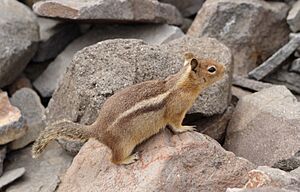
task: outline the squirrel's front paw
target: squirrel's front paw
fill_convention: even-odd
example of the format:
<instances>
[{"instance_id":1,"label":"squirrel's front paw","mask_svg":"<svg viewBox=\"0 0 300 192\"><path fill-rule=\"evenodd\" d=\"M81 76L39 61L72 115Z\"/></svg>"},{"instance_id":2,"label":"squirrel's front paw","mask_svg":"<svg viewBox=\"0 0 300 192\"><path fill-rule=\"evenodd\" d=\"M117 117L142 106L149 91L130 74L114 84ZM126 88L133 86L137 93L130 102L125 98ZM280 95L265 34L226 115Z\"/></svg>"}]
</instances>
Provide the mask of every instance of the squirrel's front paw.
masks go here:
<instances>
[{"instance_id":1,"label":"squirrel's front paw","mask_svg":"<svg viewBox=\"0 0 300 192\"><path fill-rule=\"evenodd\" d=\"M196 126L181 126L180 128L176 128L172 127L172 131L176 133L181 133L189 131L196 131L196 129L197 131Z\"/></svg>"}]
</instances>

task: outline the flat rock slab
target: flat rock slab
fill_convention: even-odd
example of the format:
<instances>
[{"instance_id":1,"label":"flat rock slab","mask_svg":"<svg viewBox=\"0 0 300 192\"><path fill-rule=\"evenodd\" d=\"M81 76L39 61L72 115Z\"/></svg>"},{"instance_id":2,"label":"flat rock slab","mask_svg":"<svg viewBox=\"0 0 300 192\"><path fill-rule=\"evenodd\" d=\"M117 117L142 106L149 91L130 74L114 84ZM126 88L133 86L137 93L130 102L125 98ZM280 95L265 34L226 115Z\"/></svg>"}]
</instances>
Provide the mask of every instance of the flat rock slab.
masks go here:
<instances>
[{"instance_id":1,"label":"flat rock slab","mask_svg":"<svg viewBox=\"0 0 300 192\"><path fill-rule=\"evenodd\" d=\"M21 73L25 68L27 64L34 55L37 48L37 43L39 39L39 35L38 26L34 13L25 5L15 0L1 0L0 3L0 70L0 87L3 87L13 82Z\"/></svg>"},{"instance_id":2,"label":"flat rock slab","mask_svg":"<svg viewBox=\"0 0 300 192\"><path fill-rule=\"evenodd\" d=\"M73 57L75 53L83 48L104 40L118 38L129 38L142 39L151 44L160 44L165 43L177 38L184 36L183 32L177 27L164 24L151 24L147 25L108 25L95 28L90 31L84 35L78 38L68 45L63 52L58 55L54 61L50 63L46 70L36 79L33 85L39 92L43 97L51 97L54 91L58 86L64 75L66 71L66 69L70 64Z\"/></svg>"},{"instance_id":3,"label":"flat rock slab","mask_svg":"<svg viewBox=\"0 0 300 192\"><path fill-rule=\"evenodd\" d=\"M167 3L174 5L182 14L185 17L187 17L195 15L201 7L205 0L171 0L159 0L160 2Z\"/></svg>"},{"instance_id":4,"label":"flat rock slab","mask_svg":"<svg viewBox=\"0 0 300 192\"><path fill-rule=\"evenodd\" d=\"M297 152L300 148L300 104L292 93L285 86L274 86L253 94L245 96L240 99L227 129L227 133L224 147L228 150L233 152L237 155L245 158L258 165L266 165L271 166L275 163L280 160L289 158Z\"/></svg>"},{"instance_id":5,"label":"flat rock slab","mask_svg":"<svg viewBox=\"0 0 300 192\"><path fill-rule=\"evenodd\" d=\"M263 62L288 41L289 28L286 22L286 18L289 8L284 2L268 2L261 0L206 0L199 11L193 23L186 34L198 37L212 37L217 39L223 43L231 49L233 54L234 60L235 73L241 75L246 75L251 70Z\"/></svg>"},{"instance_id":6,"label":"flat rock slab","mask_svg":"<svg viewBox=\"0 0 300 192\"><path fill-rule=\"evenodd\" d=\"M228 48L214 39L208 38L196 38L185 37L161 46L154 45L150 45L140 40L124 39L107 40L85 48L77 53L74 57L71 64L66 73L59 88L57 89L49 103L46 113L47 125L62 119L66 119L83 124L91 124L96 120L99 111L106 100L117 91L125 87L148 80L159 79L163 79L170 75L179 71L182 67L184 62L183 53L187 51L191 51L200 58L211 58L225 65L226 71L223 79L214 85L204 91L194 104L192 111L201 113L207 115L222 114L226 109L229 103L232 68L231 54ZM71 147L64 146L70 151L79 151L78 147L70 146Z\"/></svg>"},{"instance_id":7,"label":"flat rock slab","mask_svg":"<svg viewBox=\"0 0 300 192\"><path fill-rule=\"evenodd\" d=\"M70 191L77 192L84 191L88 191L92 192L101 191L113 192L117 191L124 192L130 191L134 192L139 191L185 191L214 192L220 192L231 186L242 186L246 180L245 176L250 169L254 167L250 162L242 158L236 157L233 153L225 151L215 140L196 132L177 135L173 135L168 131L162 131L161 133L153 137L148 141L137 149L140 153L140 160L133 164L126 166L121 166L115 165L110 162L110 150L96 140L89 140L74 159L72 164L63 178L58 190L59 192Z\"/></svg>"},{"instance_id":8,"label":"flat rock slab","mask_svg":"<svg viewBox=\"0 0 300 192\"><path fill-rule=\"evenodd\" d=\"M21 168L19 168L8 171L3 174L0 178L0 189L1 189L5 186L11 183L17 179L24 175L25 171L25 168L23 167Z\"/></svg>"},{"instance_id":9,"label":"flat rock slab","mask_svg":"<svg viewBox=\"0 0 300 192\"><path fill-rule=\"evenodd\" d=\"M60 181L60 177L66 170L69 166L72 160L72 158L63 151L57 144L53 143L53 145L50 145L47 150L41 158L37 159L32 159L31 154L31 146L25 148L18 151L13 152L8 155L6 161L7 162L6 167L8 170L17 168L18 167L24 167L26 170L26 172L22 179L9 186L6 190L6 192L54 192L56 189Z\"/></svg>"},{"instance_id":10,"label":"flat rock slab","mask_svg":"<svg viewBox=\"0 0 300 192\"><path fill-rule=\"evenodd\" d=\"M173 5L161 3L156 0L146 0L142 1L138 0L91 0L87 1L77 0L47 0L35 3L33 7L34 11L39 15L49 17L55 17L67 19L78 20L95 20L99 21L136 22L161 23L165 23L177 25L182 25L182 18L180 13Z\"/></svg>"},{"instance_id":11,"label":"flat rock slab","mask_svg":"<svg viewBox=\"0 0 300 192\"><path fill-rule=\"evenodd\" d=\"M22 148L35 140L38 136L41 130L42 131L45 127L45 109L41 102L40 98L35 91L29 88L23 88L14 93L14 95L10 98L12 104L20 109L23 116L26 121L27 126L28 130L24 136L16 140L9 144L9 148L12 149L18 149Z\"/></svg>"},{"instance_id":12,"label":"flat rock slab","mask_svg":"<svg viewBox=\"0 0 300 192\"><path fill-rule=\"evenodd\" d=\"M25 121L21 114L20 110L10 104L8 97L6 92L0 92L0 144L2 145L10 142L14 140L19 138L25 134L27 130L27 128L25 125Z\"/></svg>"},{"instance_id":13,"label":"flat rock slab","mask_svg":"<svg viewBox=\"0 0 300 192\"><path fill-rule=\"evenodd\" d=\"M3 173L3 166L4 160L6 156L7 148L6 146L1 146L0 149L0 178Z\"/></svg>"},{"instance_id":14,"label":"flat rock slab","mask_svg":"<svg viewBox=\"0 0 300 192\"><path fill-rule=\"evenodd\" d=\"M37 19L39 26L40 36L39 47L33 59L34 62L43 62L48 60L53 59L73 40L81 34L80 28L78 24L64 22L52 19L38 17Z\"/></svg>"}]
</instances>

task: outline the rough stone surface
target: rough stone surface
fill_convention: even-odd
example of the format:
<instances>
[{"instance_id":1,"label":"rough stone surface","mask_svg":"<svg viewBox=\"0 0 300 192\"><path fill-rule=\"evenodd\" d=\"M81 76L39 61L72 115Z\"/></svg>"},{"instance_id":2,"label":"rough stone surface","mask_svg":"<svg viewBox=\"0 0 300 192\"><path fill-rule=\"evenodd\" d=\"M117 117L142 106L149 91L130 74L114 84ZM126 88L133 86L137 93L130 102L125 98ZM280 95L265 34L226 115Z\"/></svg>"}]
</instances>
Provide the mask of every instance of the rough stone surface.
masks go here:
<instances>
[{"instance_id":1,"label":"rough stone surface","mask_svg":"<svg viewBox=\"0 0 300 192\"><path fill-rule=\"evenodd\" d=\"M27 133L22 137L21 138L16 140L9 144L10 149L18 149L23 147L34 141L38 136L41 130L42 131L45 127L45 109L43 105L42 106L41 101L39 97L36 92L31 89L27 88L23 88L19 90L10 98L11 104L19 108L22 114L26 121L28 129Z\"/></svg>"},{"instance_id":2,"label":"rough stone surface","mask_svg":"<svg viewBox=\"0 0 300 192\"><path fill-rule=\"evenodd\" d=\"M291 65L289 69L290 72L298 73L300 76L300 58L299 58L295 60L294 60Z\"/></svg>"},{"instance_id":3,"label":"rough stone surface","mask_svg":"<svg viewBox=\"0 0 300 192\"><path fill-rule=\"evenodd\" d=\"M225 78L203 92L201 97L197 99L192 111L198 112L207 115L219 114L223 113L228 105L228 101L230 96L231 69L232 63L230 51L225 46L214 39L206 38L199 39L186 37L161 46L151 45L139 40L107 40L86 48L76 54L72 61L72 65L69 67L60 87L57 89L49 103L46 114L47 118L47 123L50 124L63 118L83 124L90 124L94 122L102 105L108 97L112 95L118 90L130 85L153 79L163 79L172 74L176 73L182 66L184 61L183 54L186 51L192 51L199 57L213 58L222 63L227 67ZM78 147L71 146L66 148L71 151L78 151Z\"/></svg>"},{"instance_id":4,"label":"rough stone surface","mask_svg":"<svg viewBox=\"0 0 300 192\"><path fill-rule=\"evenodd\" d=\"M76 0L47 0L45 1L37 2L33 7L34 10L38 15L50 17L57 17L66 19L81 20L115 21L130 22L138 22L161 23L165 23L179 25L182 23L182 18L180 13L173 5L161 3L156 0L146 0L142 1L138 0L92 0L88 1Z\"/></svg>"},{"instance_id":5,"label":"rough stone surface","mask_svg":"<svg viewBox=\"0 0 300 192\"><path fill-rule=\"evenodd\" d=\"M300 149L296 154L289 158L288 159L284 159L280 160L277 162L271 167L276 168L286 171L291 171L299 167L300 167Z\"/></svg>"},{"instance_id":6,"label":"rough stone surface","mask_svg":"<svg viewBox=\"0 0 300 192\"><path fill-rule=\"evenodd\" d=\"M184 122L184 124L197 126L196 127L198 132L200 132L207 135L216 140L220 143L222 144L224 141L227 126L234 110L234 106L229 106L223 114L218 114L211 116L203 116L196 113L190 114L188 114Z\"/></svg>"},{"instance_id":7,"label":"rough stone surface","mask_svg":"<svg viewBox=\"0 0 300 192\"><path fill-rule=\"evenodd\" d=\"M300 182L297 178L286 172L279 169L272 168L265 166L259 166L259 167L254 170L253 170L248 173L249 179L245 186L247 188L254 188L266 186L279 187L283 187L296 184L296 183L300 183Z\"/></svg>"},{"instance_id":8,"label":"rough stone surface","mask_svg":"<svg viewBox=\"0 0 300 192\"><path fill-rule=\"evenodd\" d=\"M6 146L1 146L0 149L0 178L2 176L3 172L3 166L4 160L6 156L7 149Z\"/></svg>"},{"instance_id":9,"label":"rough stone surface","mask_svg":"<svg viewBox=\"0 0 300 192\"><path fill-rule=\"evenodd\" d=\"M292 7L288 14L287 19L287 23L288 23L290 28L293 32L297 32L300 31L300 1L297 1Z\"/></svg>"},{"instance_id":10,"label":"rough stone surface","mask_svg":"<svg viewBox=\"0 0 300 192\"><path fill-rule=\"evenodd\" d=\"M298 191L291 190L281 189L277 187L263 187L259 188L249 189L231 188L227 189L226 192L296 192Z\"/></svg>"},{"instance_id":11,"label":"rough stone surface","mask_svg":"<svg viewBox=\"0 0 300 192\"><path fill-rule=\"evenodd\" d=\"M0 189L1 189L5 186L11 183L17 179L24 175L25 171L25 168L21 167L23 168L19 168L8 171L3 174L0 178Z\"/></svg>"},{"instance_id":12,"label":"rough stone surface","mask_svg":"<svg viewBox=\"0 0 300 192\"><path fill-rule=\"evenodd\" d=\"M250 90L255 91L259 91L263 89L268 88L274 85L270 83L266 83L264 82L258 81L244 77L237 75L233 75L233 80L232 84L236 86L244 88Z\"/></svg>"},{"instance_id":13,"label":"rough stone surface","mask_svg":"<svg viewBox=\"0 0 300 192\"><path fill-rule=\"evenodd\" d=\"M160 2L167 3L174 5L182 14L184 17L188 17L193 15L196 14L201 7L205 0L183 0L185 1L179 0L159 0Z\"/></svg>"},{"instance_id":14,"label":"rough stone surface","mask_svg":"<svg viewBox=\"0 0 300 192\"><path fill-rule=\"evenodd\" d=\"M141 152L139 161L131 165L125 166L118 166L113 164L109 161L110 157L110 153L109 149L97 141L93 140L88 141L81 150L79 154L75 157L71 166L68 170L63 178L58 190L59 192L68 191L88 191L92 192L101 191L118 191L122 192L133 191L184 191L215 192L220 192L231 186L243 186L245 179L245 175L250 169L254 167L250 162L242 158L236 157L233 153L225 151L215 140L196 132L192 133L185 133L177 135L173 135L168 131L162 131L162 133L158 134L142 145L136 150Z\"/></svg>"},{"instance_id":15,"label":"rough stone surface","mask_svg":"<svg viewBox=\"0 0 300 192\"><path fill-rule=\"evenodd\" d=\"M258 165L267 165L271 166L276 162L290 157L300 149L300 145L299 141L300 137L300 104L292 93L285 86L274 86L244 97L238 102L238 104L227 129L227 133L224 147L237 155L245 158Z\"/></svg>"},{"instance_id":16,"label":"rough stone surface","mask_svg":"<svg viewBox=\"0 0 300 192\"><path fill-rule=\"evenodd\" d=\"M10 153L6 160L7 161L6 170L14 169L18 167L24 167L26 170L26 172L22 179L9 186L6 190L6 192L52 192L56 191L56 189L60 181L60 177L66 170L69 166L72 160L72 158L63 151L57 144L52 144L54 145L49 146L48 150L44 153L42 157L38 159L32 159L31 154L31 146L25 148L21 150Z\"/></svg>"},{"instance_id":17,"label":"rough stone surface","mask_svg":"<svg viewBox=\"0 0 300 192\"><path fill-rule=\"evenodd\" d=\"M26 88L32 88L32 85L30 80L23 74L21 74L9 87L9 91L8 89L9 95L13 95L16 91L22 88L28 87Z\"/></svg>"},{"instance_id":18,"label":"rough stone surface","mask_svg":"<svg viewBox=\"0 0 300 192\"><path fill-rule=\"evenodd\" d=\"M299 94L300 94L300 74L294 72L290 72L289 69L290 68L289 65L282 65L279 69L264 79L265 81L276 84L284 85L290 89L291 90Z\"/></svg>"},{"instance_id":19,"label":"rough stone surface","mask_svg":"<svg viewBox=\"0 0 300 192\"><path fill-rule=\"evenodd\" d=\"M275 71L279 68L279 66L283 65L285 60L300 46L300 36L299 34L292 38L291 38L289 42L281 48L263 63L259 66L251 71L250 71L248 75L252 78L256 79L257 80L261 80Z\"/></svg>"},{"instance_id":20,"label":"rough stone surface","mask_svg":"<svg viewBox=\"0 0 300 192\"><path fill-rule=\"evenodd\" d=\"M67 46L65 50L60 54L57 57L48 67L38 79L34 82L34 86L39 92L43 97L49 97L53 94L54 90L58 87L59 83L62 79L67 67L68 67L75 53L85 47L107 39L120 38L133 38L142 39L149 43L154 44L159 44L167 42L180 37L184 35L178 27L163 24L161 25L150 25L128 26L129 25L102 26L91 30L91 31L77 39Z\"/></svg>"},{"instance_id":21,"label":"rough stone surface","mask_svg":"<svg viewBox=\"0 0 300 192\"><path fill-rule=\"evenodd\" d=\"M21 114L20 110L10 104L8 97L6 92L0 92L0 145L2 145L10 142L21 137L26 133L27 129L25 125L25 121Z\"/></svg>"},{"instance_id":22,"label":"rough stone surface","mask_svg":"<svg viewBox=\"0 0 300 192\"><path fill-rule=\"evenodd\" d=\"M277 50L288 41L289 28L286 22L286 16L288 11L288 7L285 3L275 2L266 2L262 0L207 0L199 11L194 21L187 34L190 35L200 37L204 36L216 38L232 49L235 66L234 70L236 74L245 75L251 70L268 58Z\"/></svg>"},{"instance_id":23,"label":"rough stone surface","mask_svg":"<svg viewBox=\"0 0 300 192\"><path fill-rule=\"evenodd\" d=\"M49 60L54 58L73 40L81 34L79 25L72 23L67 23L56 20L38 17L37 22L38 20L40 37L39 47L33 59L33 61L37 62L41 62Z\"/></svg>"},{"instance_id":24,"label":"rough stone surface","mask_svg":"<svg viewBox=\"0 0 300 192\"><path fill-rule=\"evenodd\" d=\"M19 2L15 0L1 0L0 5L0 70L0 87L6 86L11 83L19 76L35 53L37 46L36 42L39 40L38 26L35 15L31 11L28 7Z\"/></svg>"}]
</instances>

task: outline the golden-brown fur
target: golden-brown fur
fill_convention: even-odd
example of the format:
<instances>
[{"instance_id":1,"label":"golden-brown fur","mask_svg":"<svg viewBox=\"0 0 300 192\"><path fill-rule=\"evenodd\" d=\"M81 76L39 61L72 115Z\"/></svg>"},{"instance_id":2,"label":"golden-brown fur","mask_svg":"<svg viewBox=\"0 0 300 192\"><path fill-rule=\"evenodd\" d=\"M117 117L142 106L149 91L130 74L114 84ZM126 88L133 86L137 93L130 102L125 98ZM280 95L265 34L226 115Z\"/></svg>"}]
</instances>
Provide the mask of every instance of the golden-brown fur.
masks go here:
<instances>
[{"instance_id":1,"label":"golden-brown fur","mask_svg":"<svg viewBox=\"0 0 300 192\"><path fill-rule=\"evenodd\" d=\"M109 98L104 104L100 111L98 118L92 125L74 129L74 123L69 126L60 126L63 124L57 124L44 131L33 145L33 155L37 156L51 140L62 137L74 139L71 135L75 135L81 139L95 138L107 146L112 150L112 162L116 164L127 164L132 163L137 160L138 156L132 152L137 145L158 132L167 125L171 126L172 130L176 133L195 130L193 126L182 126L182 121L186 113L189 109L202 90L221 78L224 72L224 66L212 60L206 59L196 59L190 52L185 55L185 65L177 74L170 76L164 80L157 80L145 82L128 87L118 92Z\"/></svg>"}]
</instances>

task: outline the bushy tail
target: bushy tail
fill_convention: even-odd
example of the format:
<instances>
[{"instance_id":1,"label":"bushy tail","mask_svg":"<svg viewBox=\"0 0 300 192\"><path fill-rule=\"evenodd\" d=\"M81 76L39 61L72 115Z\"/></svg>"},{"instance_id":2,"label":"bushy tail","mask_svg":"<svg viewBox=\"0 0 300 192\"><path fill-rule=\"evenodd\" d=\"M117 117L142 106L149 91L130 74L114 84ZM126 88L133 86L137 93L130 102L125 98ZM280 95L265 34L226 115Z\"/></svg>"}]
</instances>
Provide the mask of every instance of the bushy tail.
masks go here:
<instances>
[{"instance_id":1,"label":"bushy tail","mask_svg":"<svg viewBox=\"0 0 300 192\"><path fill-rule=\"evenodd\" d=\"M48 143L55 139L81 140L85 141L91 137L91 133L86 125L77 124L73 122L67 120L63 120L63 121L58 122L48 127L40 133L39 137L37 138L32 147L32 158L36 158L43 152L46 147Z\"/></svg>"}]
</instances>

